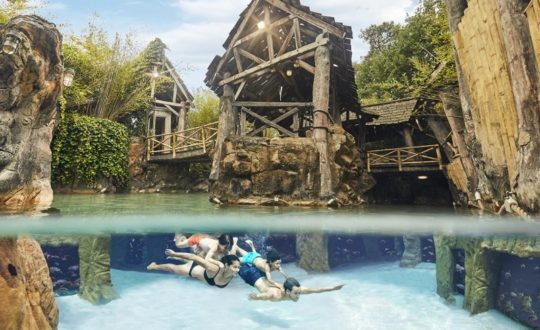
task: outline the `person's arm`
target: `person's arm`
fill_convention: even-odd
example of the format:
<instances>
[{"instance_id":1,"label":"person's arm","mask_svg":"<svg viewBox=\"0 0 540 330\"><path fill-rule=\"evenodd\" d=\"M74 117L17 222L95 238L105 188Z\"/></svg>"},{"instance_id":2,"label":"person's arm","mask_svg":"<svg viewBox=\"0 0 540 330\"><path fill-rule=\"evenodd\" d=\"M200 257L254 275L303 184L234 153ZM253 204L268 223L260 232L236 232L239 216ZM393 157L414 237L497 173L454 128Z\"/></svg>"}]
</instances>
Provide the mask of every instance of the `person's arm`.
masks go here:
<instances>
[{"instance_id":1,"label":"person's arm","mask_svg":"<svg viewBox=\"0 0 540 330\"><path fill-rule=\"evenodd\" d=\"M326 292L339 290L345 285L343 284L339 285L337 285L333 287L325 288L309 288L301 287L300 289L300 293L303 294L309 294Z\"/></svg>"},{"instance_id":2,"label":"person's arm","mask_svg":"<svg viewBox=\"0 0 540 330\"><path fill-rule=\"evenodd\" d=\"M269 292L264 292L266 293L253 293L249 294L249 300L275 300L274 294L273 294Z\"/></svg>"},{"instance_id":3,"label":"person's arm","mask_svg":"<svg viewBox=\"0 0 540 330\"><path fill-rule=\"evenodd\" d=\"M194 254L190 253L179 252L175 252L172 250L168 249L164 251L168 258L187 260L193 261L205 268L207 270L213 272L217 272L222 265L218 260L216 264L208 261Z\"/></svg>"},{"instance_id":4,"label":"person's arm","mask_svg":"<svg viewBox=\"0 0 540 330\"><path fill-rule=\"evenodd\" d=\"M207 253L204 259L204 260L218 266L220 265L220 262L214 258L214 255L216 255L218 247L217 243L216 245L211 248Z\"/></svg>"},{"instance_id":5,"label":"person's arm","mask_svg":"<svg viewBox=\"0 0 540 330\"><path fill-rule=\"evenodd\" d=\"M288 277L288 275L283 271L281 267L277 270L285 277L286 280Z\"/></svg>"},{"instance_id":6,"label":"person's arm","mask_svg":"<svg viewBox=\"0 0 540 330\"><path fill-rule=\"evenodd\" d=\"M275 287L280 289L282 288L280 284L276 282L272 279L271 272L269 265L266 262L264 266L265 267L260 267L263 269L258 269L264 272L267 279L270 284L271 285Z\"/></svg>"}]
</instances>

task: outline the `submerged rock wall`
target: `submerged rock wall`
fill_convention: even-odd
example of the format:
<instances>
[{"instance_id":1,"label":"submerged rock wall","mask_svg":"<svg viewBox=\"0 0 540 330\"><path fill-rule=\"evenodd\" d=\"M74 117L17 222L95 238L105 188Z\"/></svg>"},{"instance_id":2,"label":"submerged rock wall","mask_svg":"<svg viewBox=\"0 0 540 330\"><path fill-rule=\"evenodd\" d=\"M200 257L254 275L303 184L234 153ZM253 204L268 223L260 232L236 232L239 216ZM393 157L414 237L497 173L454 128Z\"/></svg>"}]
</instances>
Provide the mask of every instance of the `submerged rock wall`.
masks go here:
<instances>
[{"instance_id":1,"label":"submerged rock wall","mask_svg":"<svg viewBox=\"0 0 540 330\"><path fill-rule=\"evenodd\" d=\"M2 329L19 329L38 330L55 329L58 323L59 315L53 292L53 285L49 275L49 270L39 244L31 238L21 238L17 239L0 239L0 324Z\"/></svg>"},{"instance_id":2,"label":"submerged rock wall","mask_svg":"<svg viewBox=\"0 0 540 330\"><path fill-rule=\"evenodd\" d=\"M528 301L538 301L540 297L538 292L534 295L516 292L510 298L521 298L523 304L513 303L511 308L501 308L501 302L510 297L501 294L504 290L504 281L509 279L513 272L523 272L526 267L526 259L521 263L503 263L507 258L540 258L540 244L535 238L529 239L505 238L483 239L468 239L438 235L435 239L437 263L436 269L437 285L437 293L442 297L450 301L454 301L454 280L456 263L453 252L456 248L465 251L465 297L464 306L474 314L482 313L490 309L498 307L504 312L515 319L530 326L537 326L533 316L537 314L539 310L532 310ZM540 269L536 274L540 276Z\"/></svg>"},{"instance_id":3,"label":"submerged rock wall","mask_svg":"<svg viewBox=\"0 0 540 330\"><path fill-rule=\"evenodd\" d=\"M221 202L231 204L286 205L311 206L326 205L326 201L319 200L320 187L319 154L312 138L275 138L247 137L231 136L225 140L223 148L223 159L220 163L220 175L218 180L212 183L210 191L212 198L216 198ZM334 127L330 146L332 159L331 168L336 202L342 205L350 205L363 203L362 194L374 185L373 179L363 171L364 167L352 137L339 127Z\"/></svg>"}]
</instances>

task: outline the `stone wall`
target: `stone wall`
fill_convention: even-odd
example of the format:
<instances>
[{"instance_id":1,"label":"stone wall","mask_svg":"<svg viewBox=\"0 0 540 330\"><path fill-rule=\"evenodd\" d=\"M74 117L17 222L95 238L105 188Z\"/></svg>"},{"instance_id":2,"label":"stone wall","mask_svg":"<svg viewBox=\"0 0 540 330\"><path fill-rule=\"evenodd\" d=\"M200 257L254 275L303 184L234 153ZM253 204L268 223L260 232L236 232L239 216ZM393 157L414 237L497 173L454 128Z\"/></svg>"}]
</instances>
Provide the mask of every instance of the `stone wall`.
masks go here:
<instances>
[{"instance_id":1,"label":"stone wall","mask_svg":"<svg viewBox=\"0 0 540 330\"><path fill-rule=\"evenodd\" d=\"M130 176L129 189L130 192L152 193L157 192L204 192L208 191L208 186L209 164L166 163L149 163L145 161L146 146L143 138L133 137L129 149L129 172Z\"/></svg>"},{"instance_id":2,"label":"stone wall","mask_svg":"<svg viewBox=\"0 0 540 330\"><path fill-rule=\"evenodd\" d=\"M319 154L312 138L272 138L231 136L225 140L223 148L223 159L220 165L220 176L218 180L213 182L210 190L212 198L217 198L220 202L232 204L276 205L287 205L310 206L325 205L327 201L320 201L319 196L320 179L319 164ZM363 200L360 196L374 185L373 179L363 171L364 167L352 137L339 127L334 127L330 146L332 158L331 168L336 202L342 205L360 204Z\"/></svg>"}]
</instances>

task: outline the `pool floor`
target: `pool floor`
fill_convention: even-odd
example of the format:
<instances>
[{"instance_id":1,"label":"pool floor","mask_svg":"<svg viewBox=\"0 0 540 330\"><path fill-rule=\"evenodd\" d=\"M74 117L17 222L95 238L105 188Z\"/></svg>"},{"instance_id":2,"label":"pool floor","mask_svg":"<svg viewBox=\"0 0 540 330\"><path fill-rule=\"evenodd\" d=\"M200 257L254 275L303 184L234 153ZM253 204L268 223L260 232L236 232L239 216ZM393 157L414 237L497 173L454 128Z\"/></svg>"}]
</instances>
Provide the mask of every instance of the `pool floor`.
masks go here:
<instances>
[{"instance_id":1,"label":"pool floor","mask_svg":"<svg viewBox=\"0 0 540 330\"><path fill-rule=\"evenodd\" d=\"M59 329L71 330L76 329L108 330L137 329L181 329L199 327L203 329L402 329L527 329L496 311L490 311L473 317L458 304L450 305L436 295L435 264L420 264L416 269L400 269L397 263L379 263L341 268L328 274L310 274L289 263L284 268L289 275L297 278L304 287L324 287L344 283L345 287L339 291L302 296L298 302L283 302L249 301L247 296L256 290L247 285L239 278L234 279L225 290L211 287L199 281L169 274L132 272L112 270L113 284L121 298L106 305L94 306L76 296L59 297L60 319ZM281 281L280 274L275 274L276 278Z\"/></svg>"}]
</instances>

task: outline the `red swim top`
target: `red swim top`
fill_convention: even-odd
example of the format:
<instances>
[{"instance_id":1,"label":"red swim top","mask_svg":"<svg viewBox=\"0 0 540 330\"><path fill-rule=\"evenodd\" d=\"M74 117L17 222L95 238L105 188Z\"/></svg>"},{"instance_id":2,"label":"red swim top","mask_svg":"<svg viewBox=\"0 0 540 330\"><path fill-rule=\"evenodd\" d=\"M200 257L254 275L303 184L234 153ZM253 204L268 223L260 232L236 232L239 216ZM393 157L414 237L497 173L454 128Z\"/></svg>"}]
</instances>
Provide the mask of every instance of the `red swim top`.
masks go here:
<instances>
[{"instance_id":1,"label":"red swim top","mask_svg":"<svg viewBox=\"0 0 540 330\"><path fill-rule=\"evenodd\" d=\"M200 241L205 237L198 235L192 235L188 240L188 245L191 246L199 246Z\"/></svg>"}]
</instances>

